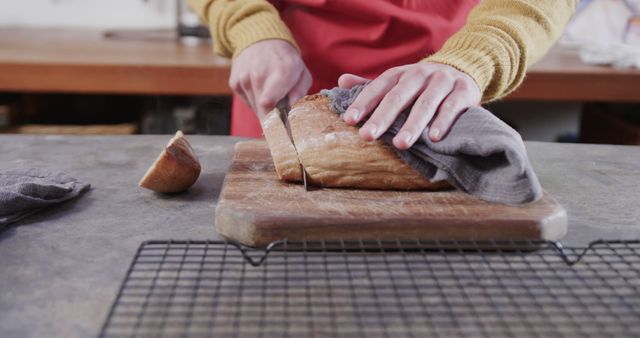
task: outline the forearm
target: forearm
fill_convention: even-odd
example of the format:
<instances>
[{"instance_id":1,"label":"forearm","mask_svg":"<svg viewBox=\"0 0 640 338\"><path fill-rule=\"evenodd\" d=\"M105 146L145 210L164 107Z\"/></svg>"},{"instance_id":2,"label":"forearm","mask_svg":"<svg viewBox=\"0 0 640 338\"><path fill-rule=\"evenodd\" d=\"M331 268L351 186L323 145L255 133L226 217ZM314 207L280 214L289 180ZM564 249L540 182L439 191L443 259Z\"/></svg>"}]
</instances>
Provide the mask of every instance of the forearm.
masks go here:
<instances>
[{"instance_id":1,"label":"forearm","mask_svg":"<svg viewBox=\"0 0 640 338\"><path fill-rule=\"evenodd\" d=\"M267 0L188 0L189 5L199 16L202 22L209 26L214 44L214 50L217 54L227 57L234 57L248 46L258 41L270 39L280 39L285 40L297 47L289 30L280 18L276 9Z\"/></svg>"},{"instance_id":2,"label":"forearm","mask_svg":"<svg viewBox=\"0 0 640 338\"><path fill-rule=\"evenodd\" d=\"M425 61L429 61L447 64L470 75L476 82L483 93L483 102L491 101L512 92L523 80L528 66L535 62L543 56L562 33L579 0L483 0L471 13L465 26L448 40L440 51L426 58Z\"/></svg>"}]
</instances>

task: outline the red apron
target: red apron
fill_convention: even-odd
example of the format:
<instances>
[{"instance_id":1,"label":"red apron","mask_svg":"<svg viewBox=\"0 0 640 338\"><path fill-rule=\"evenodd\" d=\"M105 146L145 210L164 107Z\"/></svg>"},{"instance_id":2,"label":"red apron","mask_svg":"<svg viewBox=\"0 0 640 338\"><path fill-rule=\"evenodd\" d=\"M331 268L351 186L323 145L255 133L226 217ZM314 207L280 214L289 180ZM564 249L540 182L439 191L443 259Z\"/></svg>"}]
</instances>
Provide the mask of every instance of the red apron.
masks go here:
<instances>
[{"instance_id":1,"label":"red apron","mask_svg":"<svg viewBox=\"0 0 640 338\"><path fill-rule=\"evenodd\" d=\"M308 93L314 93L322 89L336 86L338 77L344 73L351 73L368 78L375 78L386 70L393 67L416 62L440 49L446 40L464 25L469 12L480 0L277 0L271 1L279 11L282 18L290 29L301 50L303 59L310 71L313 78L313 85ZM263 134L256 116L239 97L234 95L233 100L231 124L231 134L236 136L259 137Z\"/></svg>"}]
</instances>

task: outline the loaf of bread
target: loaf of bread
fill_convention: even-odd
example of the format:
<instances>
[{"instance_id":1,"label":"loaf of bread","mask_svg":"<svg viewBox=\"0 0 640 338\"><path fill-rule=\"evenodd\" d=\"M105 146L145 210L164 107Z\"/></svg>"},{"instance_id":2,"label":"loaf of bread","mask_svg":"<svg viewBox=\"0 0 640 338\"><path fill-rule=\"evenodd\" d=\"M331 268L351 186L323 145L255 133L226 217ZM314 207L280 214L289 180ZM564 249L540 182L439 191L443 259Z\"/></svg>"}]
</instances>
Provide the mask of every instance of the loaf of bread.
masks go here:
<instances>
[{"instance_id":1,"label":"loaf of bread","mask_svg":"<svg viewBox=\"0 0 640 338\"><path fill-rule=\"evenodd\" d=\"M397 189L401 190L424 189L437 189L451 187L446 181L431 182L405 163L390 146L379 140L368 142L359 137L357 128L346 124L340 117L330 109L330 100L322 95L310 95L301 99L293 105L289 114L289 122L294 143L291 142L277 109L270 112L262 121L263 131L270 150L278 177L282 180L292 182L302 182L301 162L306 169L308 182L313 186L371 189Z\"/></svg>"}]
</instances>

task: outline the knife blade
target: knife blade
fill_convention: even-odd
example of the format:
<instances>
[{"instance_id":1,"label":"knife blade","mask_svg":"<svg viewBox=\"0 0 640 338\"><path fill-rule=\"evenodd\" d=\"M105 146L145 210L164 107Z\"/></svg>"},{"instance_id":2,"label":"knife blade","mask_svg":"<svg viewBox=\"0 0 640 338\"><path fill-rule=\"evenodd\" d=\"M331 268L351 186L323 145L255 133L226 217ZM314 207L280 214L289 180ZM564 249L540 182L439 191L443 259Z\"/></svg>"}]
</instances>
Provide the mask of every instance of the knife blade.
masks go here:
<instances>
[{"instance_id":1,"label":"knife blade","mask_svg":"<svg viewBox=\"0 0 640 338\"><path fill-rule=\"evenodd\" d=\"M296 153L298 152L294 142L288 117L290 109L288 95L286 95L276 103L276 107L278 110L280 118L284 125L291 143L296 151ZM306 191L309 191L309 186L307 180L307 173L306 169L303 164L299 160L301 172L301 175L303 179L303 184Z\"/></svg>"}]
</instances>

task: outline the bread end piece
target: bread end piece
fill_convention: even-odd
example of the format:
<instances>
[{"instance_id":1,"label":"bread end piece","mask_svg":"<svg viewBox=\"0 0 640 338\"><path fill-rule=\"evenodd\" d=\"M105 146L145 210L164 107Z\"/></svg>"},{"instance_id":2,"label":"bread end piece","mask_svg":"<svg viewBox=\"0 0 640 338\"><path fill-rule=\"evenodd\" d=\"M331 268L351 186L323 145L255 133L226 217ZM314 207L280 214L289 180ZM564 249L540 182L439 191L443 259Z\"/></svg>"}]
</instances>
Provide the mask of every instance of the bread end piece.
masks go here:
<instances>
[{"instance_id":1,"label":"bread end piece","mask_svg":"<svg viewBox=\"0 0 640 338\"><path fill-rule=\"evenodd\" d=\"M178 131L170 141L146 173L139 183L139 186L145 188L162 193L173 193L185 191L195 183L198 178L201 171L201 165L195 153L181 131Z\"/></svg>"}]
</instances>

